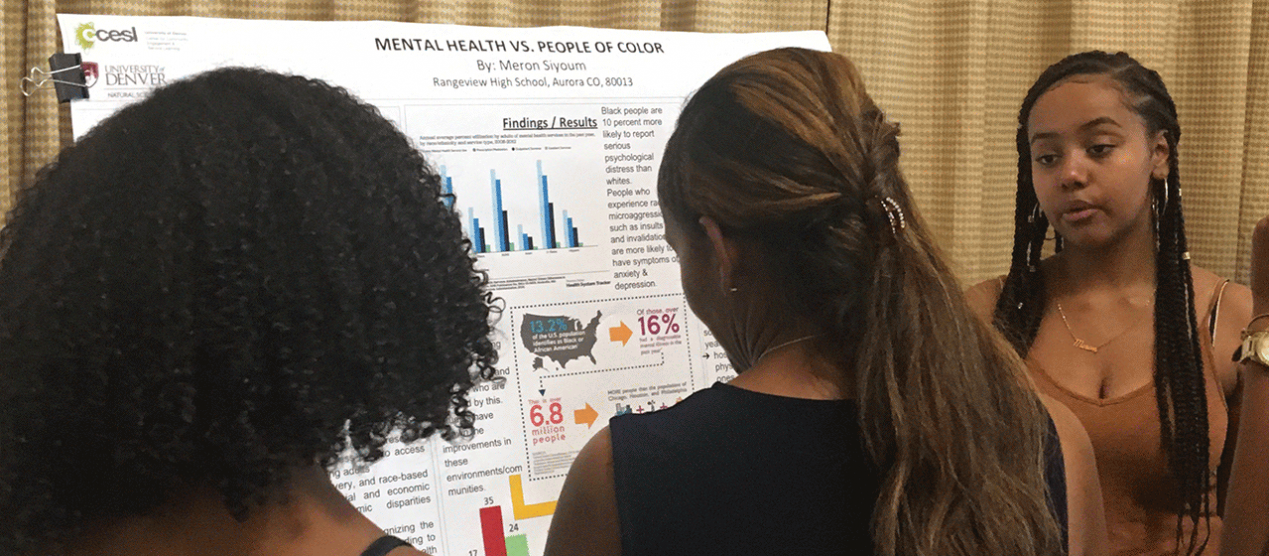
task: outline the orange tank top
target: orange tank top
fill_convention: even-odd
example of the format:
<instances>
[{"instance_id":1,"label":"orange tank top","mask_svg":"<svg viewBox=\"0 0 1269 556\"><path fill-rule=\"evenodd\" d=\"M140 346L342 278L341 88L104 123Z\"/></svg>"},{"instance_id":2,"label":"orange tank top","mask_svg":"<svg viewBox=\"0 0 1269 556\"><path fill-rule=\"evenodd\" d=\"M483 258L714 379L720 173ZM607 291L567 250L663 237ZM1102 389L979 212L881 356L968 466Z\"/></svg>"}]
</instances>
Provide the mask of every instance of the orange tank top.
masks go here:
<instances>
[{"instance_id":1,"label":"orange tank top","mask_svg":"<svg viewBox=\"0 0 1269 556\"><path fill-rule=\"evenodd\" d=\"M1162 447L1159 416L1153 381L1131 393L1108 399L1093 399L1070 391L1060 385L1033 361L1028 360L1028 367L1039 389L1068 406L1086 428L1094 450L1105 505L1110 555L1171 555L1177 553L1177 488L1167 472L1167 456ZM1210 329L1200 326L1200 342L1204 362L1212 476L1212 488L1207 494L1211 511L1211 534L1202 555L1219 554L1221 519L1216 514L1216 471L1221 461L1226 438L1229 416L1223 391L1215 376ZM1184 538L1188 539L1193 526L1187 518L1182 524ZM1208 315L1219 305L1220 294L1214 296ZM1199 540L1205 536L1205 522L1200 521Z\"/></svg>"}]
</instances>

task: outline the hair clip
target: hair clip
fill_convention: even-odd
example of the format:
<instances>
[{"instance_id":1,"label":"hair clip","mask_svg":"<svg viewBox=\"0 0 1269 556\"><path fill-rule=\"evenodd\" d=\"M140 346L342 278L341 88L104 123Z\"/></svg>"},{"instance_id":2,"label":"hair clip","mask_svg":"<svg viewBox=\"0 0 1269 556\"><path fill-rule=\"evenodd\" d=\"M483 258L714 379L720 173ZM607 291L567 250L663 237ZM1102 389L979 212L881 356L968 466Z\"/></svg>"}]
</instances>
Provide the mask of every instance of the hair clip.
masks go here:
<instances>
[{"instance_id":1,"label":"hair clip","mask_svg":"<svg viewBox=\"0 0 1269 556\"><path fill-rule=\"evenodd\" d=\"M879 200L886 213L890 223L892 232L896 237L906 228L906 220L901 207L892 197L881 197Z\"/></svg>"}]
</instances>

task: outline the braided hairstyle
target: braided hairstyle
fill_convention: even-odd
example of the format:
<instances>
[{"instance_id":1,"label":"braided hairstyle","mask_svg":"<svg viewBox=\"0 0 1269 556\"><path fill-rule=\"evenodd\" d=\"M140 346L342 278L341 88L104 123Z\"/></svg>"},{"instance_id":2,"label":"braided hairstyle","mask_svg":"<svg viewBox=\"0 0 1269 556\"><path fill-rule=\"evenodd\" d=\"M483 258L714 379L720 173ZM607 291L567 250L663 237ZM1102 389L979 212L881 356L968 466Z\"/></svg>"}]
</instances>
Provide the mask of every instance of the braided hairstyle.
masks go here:
<instances>
[{"instance_id":1,"label":"braided hairstyle","mask_svg":"<svg viewBox=\"0 0 1269 556\"><path fill-rule=\"evenodd\" d=\"M373 107L324 82L252 69L224 68L173 83L108 117L25 186L0 235L0 517L0 555L51 552L95 523L151 512L193 488L214 489L239 520L263 503L280 500L295 468L332 464L348 446L364 461L378 460L391 435L409 443L438 433L446 437L472 434L474 421L466 395L476 382L493 378L496 353L490 339L490 300L456 213L446 203L439 178L405 136Z\"/></svg>"},{"instance_id":2,"label":"braided hairstyle","mask_svg":"<svg viewBox=\"0 0 1269 556\"><path fill-rule=\"evenodd\" d=\"M1024 358L1035 338L1047 308L1044 274L1038 270L1049 222L1039 206L1032 181L1031 156L1027 126L1031 110L1040 97L1065 79L1082 75L1109 75L1122 90L1130 106L1144 121L1148 135L1163 132L1169 149L1169 173L1165 180L1151 179L1157 245L1156 272L1154 378L1163 445L1167 455L1167 463L1180 497L1177 513L1195 523L1187 540L1182 538L1182 519L1177 522L1178 540L1185 540L1188 553L1201 552L1208 538L1198 539L1199 522L1210 512L1207 494L1211 486L1208 420L1203 365L1195 311L1195 301L1182 212L1177 150L1180 133L1176 108L1158 72L1146 68L1126 53L1091 51L1069 56L1046 69L1028 92L1019 112L1017 133L1018 169L1014 243L1011 265L994 312L994 322ZM1063 241L1057 236L1055 249L1061 251Z\"/></svg>"},{"instance_id":3,"label":"braided hairstyle","mask_svg":"<svg viewBox=\"0 0 1269 556\"><path fill-rule=\"evenodd\" d=\"M869 99L858 71L848 59L832 53L790 48L760 53L735 62L710 79L686 104L666 148L659 175L658 195L664 215L678 224L689 241L706 241L698 219L708 215L728 235L761 251L759 272L769 276L777 291L765 291L781 314L806 318L823 332L815 347L840 361L842 384L857 395L858 416L867 449L881 476L881 492L872 514L872 539L878 555L1056 554L1062 552L1061 537L1048 503L1042 469L1046 425L1038 398L1024 383L1022 361L1000 335L972 315L955 277L918 214L899 168L899 128Z\"/></svg>"}]
</instances>

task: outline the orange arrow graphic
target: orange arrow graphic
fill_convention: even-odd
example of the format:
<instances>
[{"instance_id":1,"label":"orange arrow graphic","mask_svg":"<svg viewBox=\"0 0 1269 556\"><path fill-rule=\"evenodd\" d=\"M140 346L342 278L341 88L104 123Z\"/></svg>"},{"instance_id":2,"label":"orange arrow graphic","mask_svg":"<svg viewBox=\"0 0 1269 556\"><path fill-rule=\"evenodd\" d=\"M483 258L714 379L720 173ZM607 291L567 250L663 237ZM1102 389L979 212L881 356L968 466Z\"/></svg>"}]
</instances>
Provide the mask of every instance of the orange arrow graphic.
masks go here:
<instances>
[{"instance_id":1,"label":"orange arrow graphic","mask_svg":"<svg viewBox=\"0 0 1269 556\"><path fill-rule=\"evenodd\" d=\"M589 429L598 417L598 412L587 403L586 403L584 408L575 410L575 424L587 424Z\"/></svg>"},{"instance_id":2,"label":"orange arrow graphic","mask_svg":"<svg viewBox=\"0 0 1269 556\"><path fill-rule=\"evenodd\" d=\"M633 334L633 332L622 320L619 327L610 327L609 331L610 333L610 341L616 342L621 341L624 347Z\"/></svg>"}]
</instances>

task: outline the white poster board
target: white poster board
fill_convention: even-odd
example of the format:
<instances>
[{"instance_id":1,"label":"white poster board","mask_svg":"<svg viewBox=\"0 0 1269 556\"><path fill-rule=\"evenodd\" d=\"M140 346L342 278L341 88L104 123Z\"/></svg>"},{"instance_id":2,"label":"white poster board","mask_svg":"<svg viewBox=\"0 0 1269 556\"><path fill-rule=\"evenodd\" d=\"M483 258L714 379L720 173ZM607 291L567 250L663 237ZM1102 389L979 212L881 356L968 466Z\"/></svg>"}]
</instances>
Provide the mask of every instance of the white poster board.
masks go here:
<instances>
[{"instance_id":1,"label":"white poster board","mask_svg":"<svg viewBox=\"0 0 1269 556\"><path fill-rule=\"evenodd\" d=\"M577 451L612 415L661 409L733 373L723 352L685 306L675 257L666 244L654 187L662 151L685 97L721 67L747 54L781 46L830 49L824 33L710 34L631 31L564 27L517 29L378 22L307 22L59 14L65 51L83 53L91 98L72 103L73 131L77 138L122 106L143 97L156 86L216 67L242 64L320 78L351 90L396 123L441 173L497 295L507 304L497 328L502 383L482 385L470 394L479 429L472 441L451 443L436 439L410 447L391 442L384 459L370 467L342 465L331 473L337 486L380 527L431 553L458 556L539 556L563 478Z\"/></svg>"}]
</instances>

